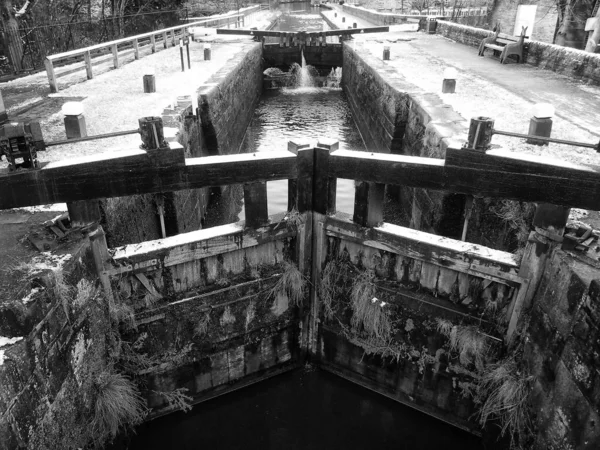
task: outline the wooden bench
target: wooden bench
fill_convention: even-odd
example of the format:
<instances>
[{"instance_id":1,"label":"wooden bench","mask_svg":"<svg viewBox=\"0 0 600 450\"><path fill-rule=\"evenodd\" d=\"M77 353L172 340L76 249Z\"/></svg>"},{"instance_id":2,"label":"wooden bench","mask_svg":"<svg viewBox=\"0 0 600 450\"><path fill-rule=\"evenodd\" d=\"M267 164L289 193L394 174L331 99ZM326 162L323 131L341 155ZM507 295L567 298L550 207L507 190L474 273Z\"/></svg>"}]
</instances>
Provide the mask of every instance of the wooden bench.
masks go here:
<instances>
[{"instance_id":1,"label":"wooden bench","mask_svg":"<svg viewBox=\"0 0 600 450\"><path fill-rule=\"evenodd\" d=\"M518 58L518 62L523 63L523 50L526 45L525 40L526 36L525 35L527 27L523 27L521 36L514 36L500 33L493 43L484 43L481 55L483 56L483 52L488 48L492 49L495 54L500 51L500 61L503 65L509 56L515 56Z\"/></svg>"}]
</instances>

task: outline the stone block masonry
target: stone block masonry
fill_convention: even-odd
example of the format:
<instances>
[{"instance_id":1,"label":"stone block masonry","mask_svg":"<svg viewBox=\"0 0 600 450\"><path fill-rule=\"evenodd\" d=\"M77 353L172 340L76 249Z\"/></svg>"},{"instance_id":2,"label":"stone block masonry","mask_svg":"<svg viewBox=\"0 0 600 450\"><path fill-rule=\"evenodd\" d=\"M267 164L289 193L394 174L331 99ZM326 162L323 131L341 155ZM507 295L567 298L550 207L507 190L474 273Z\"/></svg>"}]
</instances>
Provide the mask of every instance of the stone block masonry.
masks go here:
<instances>
[{"instance_id":1,"label":"stone block masonry","mask_svg":"<svg viewBox=\"0 0 600 450\"><path fill-rule=\"evenodd\" d=\"M200 114L192 110L191 97L181 97L161 113L167 141L178 142L184 146L186 157L198 157L219 154L237 154L261 92L262 86L262 57L260 44L250 42L240 45L241 49L226 64L204 84L197 87L196 92ZM158 213L157 195L145 194L101 201L103 216L102 224L106 231L109 247L115 247L132 243L162 238L161 222ZM209 189L199 189L162 194L159 200L164 202L164 217L166 236L203 228L209 200Z\"/></svg>"},{"instance_id":2,"label":"stone block masonry","mask_svg":"<svg viewBox=\"0 0 600 450\"><path fill-rule=\"evenodd\" d=\"M221 155L238 153L247 128L259 99L262 88L262 45L257 43L247 45L218 72L197 90L204 142L209 155Z\"/></svg>"},{"instance_id":3,"label":"stone block masonry","mask_svg":"<svg viewBox=\"0 0 600 450\"><path fill-rule=\"evenodd\" d=\"M391 67L362 47L345 43L344 50L343 85L356 123L367 148L378 152L440 158L445 158L445 149L451 145L460 147L466 138L467 122L435 94L428 94L408 82ZM405 217L414 219L399 224L450 237L460 237L464 197L452 194L408 188L402 188L388 192L399 200Z\"/></svg>"},{"instance_id":4,"label":"stone block masonry","mask_svg":"<svg viewBox=\"0 0 600 450\"><path fill-rule=\"evenodd\" d=\"M85 236L77 245L72 254L56 272L46 271L40 277L41 283L37 292L27 305L30 310L37 310L34 325L15 344L0 349L0 449L26 448L44 450L84 447L91 438L91 428L97 376L107 367L107 344L110 328L108 306L104 299L94 293L95 276L89 241ZM0 328L0 336L5 331Z\"/></svg>"},{"instance_id":5,"label":"stone block masonry","mask_svg":"<svg viewBox=\"0 0 600 450\"><path fill-rule=\"evenodd\" d=\"M536 424L538 432L534 449L558 448L589 449L597 448L600 443L600 329L600 281L595 278L598 270L576 260L562 250L555 250L548 262L534 301L526 341L524 358L536 379L532 395L532 408L537 415Z\"/></svg>"}]
</instances>

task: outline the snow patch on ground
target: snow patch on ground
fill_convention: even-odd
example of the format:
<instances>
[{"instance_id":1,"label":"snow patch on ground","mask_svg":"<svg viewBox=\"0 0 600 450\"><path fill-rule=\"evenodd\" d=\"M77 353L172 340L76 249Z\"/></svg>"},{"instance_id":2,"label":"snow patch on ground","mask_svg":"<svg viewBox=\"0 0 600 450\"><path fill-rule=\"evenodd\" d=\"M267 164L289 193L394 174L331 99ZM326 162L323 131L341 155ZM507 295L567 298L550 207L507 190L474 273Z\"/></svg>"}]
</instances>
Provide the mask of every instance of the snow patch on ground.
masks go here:
<instances>
[{"instance_id":1,"label":"snow patch on ground","mask_svg":"<svg viewBox=\"0 0 600 450\"><path fill-rule=\"evenodd\" d=\"M37 288L33 288L27 296L25 296L22 300L23 303L26 304L32 301L33 301L33 298L38 292L42 291L42 288L38 287Z\"/></svg>"},{"instance_id":2,"label":"snow patch on ground","mask_svg":"<svg viewBox=\"0 0 600 450\"><path fill-rule=\"evenodd\" d=\"M23 263L15 267L15 270L21 270L26 272L30 276L37 274L44 271L50 270L54 272L62 270L63 265L72 258L72 254L56 255L49 252L43 252L38 256L36 256L26 263Z\"/></svg>"},{"instance_id":3,"label":"snow patch on ground","mask_svg":"<svg viewBox=\"0 0 600 450\"><path fill-rule=\"evenodd\" d=\"M0 349L9 345L15 344L23 339L23 337L18 337L12 338L4 337L0 336ZM4 354L5 354L4 350L0 350L0 366L2 366L4 362L5 358Z\"/></svg>"}]
</instances>

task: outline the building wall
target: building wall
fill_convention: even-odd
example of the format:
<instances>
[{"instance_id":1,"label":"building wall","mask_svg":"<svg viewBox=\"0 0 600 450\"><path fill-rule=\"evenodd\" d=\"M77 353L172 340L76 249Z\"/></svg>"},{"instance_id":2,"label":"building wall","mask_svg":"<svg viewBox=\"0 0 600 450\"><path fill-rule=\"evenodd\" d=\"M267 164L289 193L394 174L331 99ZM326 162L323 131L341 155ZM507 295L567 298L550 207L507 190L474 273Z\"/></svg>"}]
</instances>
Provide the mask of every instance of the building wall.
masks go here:
<instances>
[{"instance_id":1,"label":"building wall","mask_svg":"<svg viewBox=\"0 0 600 450\"><path fill-rule=\"evenodd\" d=\"M497 0L491 13L489 21L490 25L500 21L503 33L509 34L513 34L515 22L519 5L537 5L534 29L526 31L533 40L549 43L553 43L555 34L558 15L557 13L556 0Z\"/></svg>"}]
</instances>

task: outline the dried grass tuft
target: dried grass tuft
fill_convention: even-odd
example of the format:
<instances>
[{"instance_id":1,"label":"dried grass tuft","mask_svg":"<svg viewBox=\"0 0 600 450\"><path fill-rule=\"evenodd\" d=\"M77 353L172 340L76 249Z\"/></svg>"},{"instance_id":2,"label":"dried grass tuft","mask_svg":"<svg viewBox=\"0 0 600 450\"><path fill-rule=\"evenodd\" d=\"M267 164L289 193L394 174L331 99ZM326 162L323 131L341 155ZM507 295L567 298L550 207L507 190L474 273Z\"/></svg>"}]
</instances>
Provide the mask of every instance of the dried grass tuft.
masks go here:
<instances>
[{"instance_id":1,"label":"dried grass tuft","mask_svg":"<svg viewBox=\"0 0 600 450\"><path fill-rule=\"evenodd\" d=\"M147 412L145 402L134 383L123 375L110 369L99 374L95 381L96 397L94 409L94 417L91 426L95 435L100 438L106 437L114 438L121 427L131 425L136 425L142 422Z\"/></svg>"},{"instance_id":2,"label":"dried grass tuft","mask_svg":"<svg viewBox=\"0 0 600 450\"><path fill-rule=\"evenodd\" d=\"M91 299L95 298L97 294L97 289L93 283L84 278L77 283L75 295L73 303L76 307L81 308Z\"/></svg>"},{"instance_id":3,"label":"dried grass tuft","mask_svg":"<svg viewBox=\"0 0 600 450\"><path fill-rule=\"evenodd\" d=\"M173 410L180 410L184 412L188 412L192 409L192 405L193 397L184 394L190 390L187 388L179 388L172 391L167 392L163 391L151 391L154 393L162 397Z\"/></svg>"},{"instance_id":4,"label":"dried grass tuft","mask_svg":"<svg viewBox=\"0 0 600 450\"><path fill-rule=\"evenodd\" d=\"M370 335L378 339L385 341L389 341L391 337L392 326L391 320L387 311L384 307L384 302L379 301L376 297L376 288L374 282L374 272L369 270L360 274L354 281L351 292L351 306L353 313L351 321L352 327L356 330L360 330L361 326Z\"/></svg>"},{"instance_id":5,"label":"dried grass tuft","mask_svg":"<svg viewBox=\"0 0 600 450\"><path fill-rule=\"evenodd\" d=\"M520 370L514 356L500 363L489 366L481 378L479 389L479 398L485 398L480 411L480 422L483 426L489 419L498 419L501 425L501 435L504 436L508 432L511 438L511 448L516 448L526 441L531 432L531 420L527 406L532 383L535 378Z\"/></svg>"},{"instance_id":6,"label":"dried grass tuft","mask_svg":"<svg viewBox=\"0 0 600 450\"><path fill-rule=\"evenodd\" d=\"M205 336L208 332L208 330L210 323L211 318L210 316L210 312L207 311L203 317L199 320L194 329L194 337L201 337Z\"/></svg>"},{"instance_id":7,"label":"dried grass tuft","mask_svg":"<svg viewBox=\"0 0 600 450\"><path fill-rule=\"evenodd\" d=\"M449 321L444 319L438 318L436 327L438 332L446 336L449 340L450 350L459 353L459 361L464 367L470 364L474 364L478 371L482 371L484 368L486 357L489 350L489 346L486 337L478 331L477 327L454 325Z\"/></svg>"},{"instance_id":8,"label":"dried grass tuft","mask_svg":"<svg viewBox=\"0 0 600 450\"><path fill-rule=\"evenodd\" d=\"M319 286L320 299L323 306L323 312L326 320L331 320L335 315L335 300L342 292L344 283L350 271L348 264L344 261L336 260L331 260L326 265L322 273L322 277Z\"/></svg>"},{"instance_id":9,"label":"dried grass tuft","mask_svg":"<svg viewBox=\"0 0 600 450\"><path fill-rule=\"evenodd\" d=\"M269 297L276 298L281 294L286 295L292 305L297 306L303 305L307 287L307 281L296 265L287 261L283 261L284 271L282 275L269 293Z\"/></svg>"}]
</instances>

